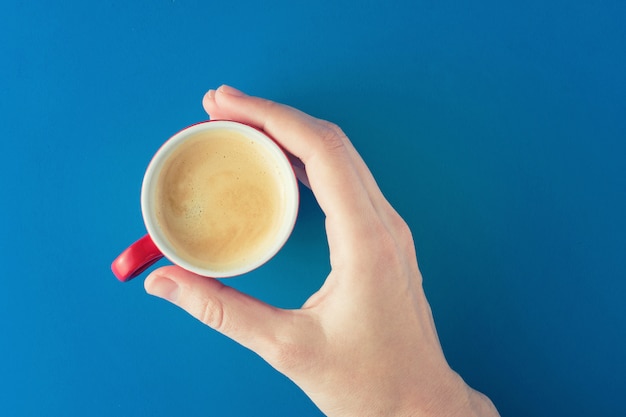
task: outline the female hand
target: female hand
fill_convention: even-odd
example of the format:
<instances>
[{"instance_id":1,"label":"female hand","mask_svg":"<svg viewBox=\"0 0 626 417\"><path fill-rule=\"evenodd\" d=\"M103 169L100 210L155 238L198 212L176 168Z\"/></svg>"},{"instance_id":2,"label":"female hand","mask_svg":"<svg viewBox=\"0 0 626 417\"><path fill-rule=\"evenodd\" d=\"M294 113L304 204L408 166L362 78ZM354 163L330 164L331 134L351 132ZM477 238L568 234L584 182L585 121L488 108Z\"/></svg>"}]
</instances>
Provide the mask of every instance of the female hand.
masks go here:
<instances>
[{"instance_id":1,"label":"female hand","mask_svg":"<svg viewBox=\"0 0 626 417\"><path fill-rule=\"evenodd\" d=\"M203 105L211 118L237 120L264 130L304 164L297 174L312 190L325 216L330 255L331 271L321 289L310 297L300 309L290 310L275 308L212 279L198 276L175 266L164 267L153 272L145 281L146 291L176 304L207 325L254 351L297 384L327 416L498 416L497 412L487 397L470 388L447 364L440 345L424 290L409 227L384 198L369 170L344 133L335 125L312 117L290 107L259 98L248 96L226 85L205 95Z\"/></svg>"}]
</instances>

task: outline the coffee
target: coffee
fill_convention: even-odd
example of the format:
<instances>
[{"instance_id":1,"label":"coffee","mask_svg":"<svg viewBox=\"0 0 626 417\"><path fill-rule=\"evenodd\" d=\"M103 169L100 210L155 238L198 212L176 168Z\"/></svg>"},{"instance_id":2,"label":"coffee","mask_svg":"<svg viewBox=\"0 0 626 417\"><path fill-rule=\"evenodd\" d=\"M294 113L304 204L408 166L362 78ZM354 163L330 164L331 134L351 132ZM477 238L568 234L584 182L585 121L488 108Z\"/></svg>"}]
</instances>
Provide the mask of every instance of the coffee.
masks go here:
<instances>
[{"instance_id":1,"label":"coffee","mask_svg":"<svg viewBox=\"0 0 626 417\"><path fill-rule=\"evenodd\" d=\"M154 199L156 219L165 236L178 256L191 263L210 270L221 271L237 269L256 262L267 253L280 237L282 220L286 210L285 193L286 182L272 156L266 148L240 133L225 129L213 129L196 133L179 146L164 162L156 184Z\"/></svg>"}]
</instances>

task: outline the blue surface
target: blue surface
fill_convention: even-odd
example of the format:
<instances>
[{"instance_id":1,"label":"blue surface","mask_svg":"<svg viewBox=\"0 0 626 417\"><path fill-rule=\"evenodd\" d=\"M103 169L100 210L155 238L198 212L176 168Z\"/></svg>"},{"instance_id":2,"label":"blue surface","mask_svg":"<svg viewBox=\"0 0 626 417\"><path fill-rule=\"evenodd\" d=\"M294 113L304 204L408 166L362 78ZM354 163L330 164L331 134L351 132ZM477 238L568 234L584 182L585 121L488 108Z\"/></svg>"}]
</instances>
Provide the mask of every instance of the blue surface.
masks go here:
<instances>
[{"instance_id":1,"label":"blue surface","mask_svg":"<svg viewBox=\"0 0 626 417\"><path fill-rule=\"evenodd\" d=\"M147 163L160 144L181 127L206 118L199 101L206 90L227 82L250 93L282 101L341 125L367 160L385 194L412 227L427 291L448 360L470 384L490 395L504 416L553 416L626 415L623 395L626 390L626 163L626 7L622 1L533 1L516 4L416 1L220 2L193 1L23 2L8 0L0 13L0 117L1 129L0 176L2 195L0 210L0 411L6 416L244 416L320 416L305 395L256 356L160 300L145 295L141 279L120 285L110 273L109 264L119 251L144 233L139 206L140 182ZM322 216L310 194L304 190L300 217L294 234L282 252L264 268L228 282L260 298L283 307L297 307L320 286L329 268Z\"/></svg>"}]
</instances>

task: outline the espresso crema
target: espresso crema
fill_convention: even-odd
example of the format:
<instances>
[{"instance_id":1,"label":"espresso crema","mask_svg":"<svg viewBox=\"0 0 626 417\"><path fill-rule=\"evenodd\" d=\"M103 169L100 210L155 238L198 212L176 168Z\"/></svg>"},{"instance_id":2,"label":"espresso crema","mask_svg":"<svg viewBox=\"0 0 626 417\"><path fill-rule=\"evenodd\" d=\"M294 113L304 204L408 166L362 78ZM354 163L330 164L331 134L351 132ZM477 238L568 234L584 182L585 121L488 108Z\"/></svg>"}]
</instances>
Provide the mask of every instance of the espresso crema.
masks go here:
<instances>
[{"instance_id":1,"label":"espresso crema","mask_svg":"<svg viewBox=\"0 0 626 417\"><path fill-rule=\"evenodd\" d=\"M236 269L255 262L267 252L267 248L275 244L285 209L285 191L280 171L273 162L268 150L241 134L227 129L216 129L197 133L189 138L172 153L164 163L157 182L155 193L156 218L164 234L179 256L200 267L217 271Z\"/></svg>"}]
</instances>

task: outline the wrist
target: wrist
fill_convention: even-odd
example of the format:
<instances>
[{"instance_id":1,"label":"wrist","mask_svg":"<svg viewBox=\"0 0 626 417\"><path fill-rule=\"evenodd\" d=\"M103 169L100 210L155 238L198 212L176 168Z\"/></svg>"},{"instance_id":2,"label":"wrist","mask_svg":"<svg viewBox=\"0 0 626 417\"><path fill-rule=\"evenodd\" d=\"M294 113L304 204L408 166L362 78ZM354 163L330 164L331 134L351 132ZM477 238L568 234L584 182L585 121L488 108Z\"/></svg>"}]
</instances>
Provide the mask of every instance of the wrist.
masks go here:
<instances>
[{"instance_id":1,"label":"wrist","mask_svg":"<svg viewBox=\"0 0 626 417\"><path fill-rule=\"evenodd\" d=\"M469 387L467 388L470 390L468 406L468 411L472 411L470 415L480 417L499 417L499 414L495 406L491 400L485 395ZM468 415L467 413L462 415Z\"/></svg>"},{"instance_id":2,"label":"wrist","mask_svg":"<svg viewBox=\"0 0 626 417\"><path fill-rule=\"evenodd\" d=\"M485 395L469 386L459 377L461 385L456 392L441 396L437 402L432 404L432 406L424 413L424 417L499 417L499 413L490 399Z\"/></svg>"},{"instance_id":3,"label":"wrist","mask_svg":"<svg viewBox=\"0 0 626 417\"><path fill-rule=\"evenodd\" d=\"M392 415L395 417L499 417L499 413L490 399L485 395L469 386L465 382L458 374L454 373L454 379L438 388L436 393L431 393L430 397L431 401L425 404L423 401L418 401L404 409L404 412ZM423 395L419 395L415 398L424 397Z\"/></svg>"}]
</instances>

